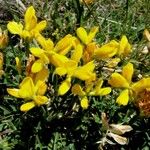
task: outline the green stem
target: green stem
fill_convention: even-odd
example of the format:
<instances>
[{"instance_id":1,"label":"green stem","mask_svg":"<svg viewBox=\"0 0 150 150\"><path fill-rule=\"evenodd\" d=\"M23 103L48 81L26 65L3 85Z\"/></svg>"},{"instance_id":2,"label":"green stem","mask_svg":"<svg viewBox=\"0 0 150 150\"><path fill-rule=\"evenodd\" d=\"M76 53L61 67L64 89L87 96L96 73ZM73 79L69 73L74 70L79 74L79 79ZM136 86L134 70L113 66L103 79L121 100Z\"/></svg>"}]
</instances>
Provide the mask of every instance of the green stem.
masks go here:
<instances>
[{"instance_id":1,"label":"green stem","mask_svg":"<svg viewBox=\"0 0 150 150\"><path fill-rule=\"evenodd\" d=\"M80 27L81 23L82 16L84 11L83 6L81 5L79 0L74 1L74 0L73 1L76 8L77 21L76 22L76 27Z\"/></svg>"}]
</instances>

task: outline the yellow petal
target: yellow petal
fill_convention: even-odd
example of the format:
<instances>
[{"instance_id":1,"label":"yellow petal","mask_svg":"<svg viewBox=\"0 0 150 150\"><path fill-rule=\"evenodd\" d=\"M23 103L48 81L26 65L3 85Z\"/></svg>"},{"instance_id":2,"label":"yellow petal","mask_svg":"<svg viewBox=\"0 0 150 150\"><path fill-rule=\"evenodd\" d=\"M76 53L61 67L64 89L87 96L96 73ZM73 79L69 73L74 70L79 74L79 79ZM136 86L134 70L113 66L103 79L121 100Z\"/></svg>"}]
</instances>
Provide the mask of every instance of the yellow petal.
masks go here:
<instances>
[{"instance_id":1,"label":"yellow petal","mask_svg":"<svg viewBox=\"0 0 150 150\"><path fill-rule=\"evenodd\" d=\"M84 44L88 44L88 36L86 31L83 27L79 27L76 32L77 34L77 35Z\"/></svg>"},{"instance_id":2,"label":"yellow petal","mask_svg":"<svg viewBox=\"0 0 150 150\"><path fill-rule=\"evenodd\" d=\"M118 53L120 55L124 53L124 49L125 49L128 42L128 40L126 36L122 36L120 43L120 47Z\"/></svg>"},{"instance_id":3,"label":"yellow petal","mask_svg":"<svg viewBox=\"0 0 150 150\"><path fill-rule=\"evenodd\" d=\"M20 108L21 111L26 112L33 108L34 106L35 108L35 103L33 102L27 102L29 103L22 104Z\"/></svg>"},{"instance_id":4,"label":"yellow petal","mask_svg":"<svg viewBox=\"0 0 150 150\"><path fill-rule=\"evenodd\" d=\"M80 68L84 70L89 70L87 71L93 72L95 68L95 66L94 61L92 61L88 62L88 63L81 67Z\"/></svg>"},{"instance_id":5,"label":"yellow petal","mask_svg":"<svg viewBox=\"0 0 150 150\"><path fill-rule=\"evenodd\" d=\"M26 77L26 79L25 77L21 83L20 82L20 87L19 94L20 98L31 99L32 99L33 96L35 91L35 88L31 77Z\"/></svg>"},{"instance_id":6,"label":"yellow petal","mask_svg":"<svg viewBox=\"0 0 150 150\"><path fill-rule=\"evenodd\" d=\"M94 53L97 48L98 48L95 42L91 42L93 43L88 43L90 44L86 45L86 48L84 50L83 57L82 58L85 63L86 63L90 62L93 58Z\"/></svg>"},{"instance_id":7,"label":"yellow petal","mask_svg":"<svg viewBox=\"0 0 150 150\"><path fill-rule=\"evenodd\" d=\"M142 80L135 82L137 83L132 84L132 86L131 87L134 92L137 93L137 94L145 89L150 88L150 78L145 78L141 79Z\"/></svg>"},{"instance_id":8,"label":"yellow petal","mask_svg":"<svg viewBox=\"0 0 150 150\"><path fill-rule=\"evenodd\" d=\"M19 89L15 89L7 88L7 92L11 95L15 97L20 98L19 91Z\"/></svg>"},{"instance_id":9,"label":"yellow petal","mask_svg":"<svg viewBox=\"0 0 150 150\"><path fill-rule=\"evenodd\" d=\"M25 39L29 39L29 41L32 37L31 33L29 31L25 30L24 29L20 35L21 37Z\"/></svg>"},{"instance_id":10,"label":"yellow petal","mask_svg":"<svg viewBox=\"0 0 150 150\"><path fill-rule=\"evenodd\" d=\"M59 87L58 92L59 95L64 95L66 93L68 93L66 92L70 89L71 85L71 78L68 78L64 81L63 81Z\"/></svg>"},{"instance_id":11,"label":"yellow petal","mask_svg":"<svg viewBox=\"0 0 150 150\"><path fill-rule=\"evenodd\" d=\"M88 43L89 43L93 40L95 36L98 31L99 28L97 27L93 27L90 31L90 33L88 35Z\"/></svg>"},{"instance_id":12,"label":"yellow petal","mask_svg":"<svg viewBox=\"0 0 150 150\"><path fill-rule=\"evenodd\" d=\"M73 75L73 76L82 80L87 80L93 78L94 81L95 79L94 80L95 76L95 73L93 73L95 66L94 61L92 61L90 62L85 65L81 67L78 67L75 71Z\"/></svg>"},{"instance_id":13,"label":"yellow petal","mask_svg":"<svg viewBox=\"0 0 150 150\"><path fill-rule=\"evenodd\" d=\"M82 56L83 52L83 47L79 44L78 44L73 53L71 56L71 59L77 62L79 62Z\"/></svg>"},{"instance_id":14,"label":"yellow petal","mask_svg":"<svg viewBox=\"0 0 150 150\"><path fill-rule=\"evenodd\" d=\"M87 109L89 105L89 103L87 97L86 96L81 99L80 104L83 109Z\"/></svg>"},{"instance_id":15,"label":"yellow petal","mask_svg":"<svg viewBox=\"0 0 150 150\"><path fill-rule=\"evenodd\" d=\"M54 46L54 43L53 42L50 38L46 40L45 46L43 46L44 49L48 51L49 51L53 50Z\"/></svg>"},{"instance_id":16,"label":"yellow petal","mask_svg":"<svg viewBox=\"0 0 150 150\"><path fill-rule=\"evenodd\" d=\"M78 44L81 44L78 38L74 36L72 38L72 43L74 50Z\"/></svg>"},{"instance_id":17,"label":"yellow petal","mask_svg":"<svg viewBox=\"0 0 150 150\"><path fill-rule=\"evenodd\" d=\"M54 72L54 73L59 75L62 76L66 74L67 74L67 70L63 67L57 67Z\"/></svg>"},{"instance_id":18,"label":"yellow petal","mask_svg":"<svg viewBox=\"0 0 150 150\"><path fill-rule=\"evenodd\" d=\"M96 74L85 70L83 69L79 69L81 68L77 69L74 73L73 76L79 79L84 81L85 80L95 80L95 76Z\"/></svg>"},{"instance_id":19,"label":"yellow petal","mask_svg":"<svg viewBox=\"0 0 150 150\"><path fill-rule=\"evenodd\" d=\"M40 32L45 29L47 24L46 20L42 20L44 21L39 22L36 26L35 28L36 32Z\"/></svg>"},{"instance_id":20,"label":"yellow petal","mask_svg":"<svg viewBox=\"0 0 150 150\"><path fill-rule=\"evenodd\" d=\"M45 53L44 53L42 54L41 54L40 58L44 65L45 64L49 64L50 62L49 56Z\"/></svg>"},{"instance_id":21,"label":"yellow petal","mask_svg":"<svg viewBox=\"0 0 150 150\"><path fill-rule=\"evenodd\" d=\"M41 56L44 52L44 50L40 48L32 47L31 49L30 47L30 52L35 56L40 58Z\"/></svg>"},{"instance_id":22,"label":"yellow petal","mask_svg":"<svg viewBox=\"0 0 150 150\"><path fill-rule=\"evenodd\" d=\"M43 61L40 59L38 59L38 60L33 63L35 64L33 64L31 69L32 73L36 73L42 70L44 65Z\"/></svg>"},{"instance_id":23,"label":"yellow petal","mask_svg":"<svg viewBox=\"0 0 150 150\"><path fill-rule=\"evenodd\" d=\"M124 36L126 35L122 36L121 40L119 44L120 44L120 47L118 51L118 55L128 55L131 51L131 47L129 43L128 44L128 40L126 36Z\"/></svg>"},{"instance_id":24,"label":"yellow petal","mask_svg":"<svg viewBox=\"0 0 150 150\"><path fill-rule=\"evenodd\" d=\"M103 79L101 78L99 78L96 84L96 88L98 88L98 89L102 87L103 83Z\"/></svg>"},{"instance_id":25,"label":"yellow petal","mask_svg":"<svg viewBox=\"0 0 150 150\"><path fill-rule=\"evenodd\" d=\"M77 67L77 65L78 65L76 61L72 60L69 60L64 64L64 68L66 68L67 72L68 75L71 76L72 76L74 72Z\"/></svg>"},{"instance_id":26,"label":"yellow petal","mask_svg":"<svg viewBox=\"0 0 150 150\"><path fill-rule=\"evenodd\" d=\"M107 95L111 92L111 88L109 87L105 87L107 88L99 88L99 91L98 89L89 93L91 95L98 96L102 96Z\"/></svg>"},{"instance_id":27,"label":"yellow petal","mask_svg":"<svg viewBox=\"0 0 150 150\"><path fill-rule=\"evenodd\" d=\"M50 56L50 60L52 64L56 67L61 67L65 65L63 64L69 60L66 56L55 53L52 53Z\"/></svg>"},{"instance_id":28,"label":"yellow petal","mask_svg":"<svg viewBox=\"0 0 150 150\"><path fill-rule=\"evenodd\" d=\"M91 55L93 55L95 50L99 47L97 46L96 42L91 42L93 43L90 43L86 46L85 51L86 51Z\"/></svg>"},{"instance_id":29,"label":"yellow petal","mask_svg":"<svg viewBox=\"0 0 150 150\"><path fill-rule=\"evenodd\" d=\"M103 80L100 78L96 81L95 82L97 83L93 83L93 84L89 82L89 84L86 80L86 85L87 83L86 87L86 91L91 93L88 94L92 95L97 95L98 94L103 84ZM94 89L92 89L93 87L94 85ZM96 94L96 93L97 93L97 94Z\"/></svg>"},{"instance_id":30,"label":"yellow petal","mask_svg":"<svg viewBox=\"0 0 150 150\"><path fill-rule=\"evenodd\" d=\"M74 86L73 84L72 91L72 92L74 95L83 96L85 95L85 93L82 88L79 84L75 84Z\"/></svg>"},{"instance_id":31,"label":"yellow petal","mask_svg":"<svg viewBox=\"0 0 150 150\"><path fill-rule=\"evenodd\" d=\"M85 83L85 92L88 93L92 91L95 84L92 80L86 80ZM96 81L95 80L95 82L96 82Z\"/></svg>"},{"instance_id":32,"label":"yellow petal","mask_svg":"<svg viewBox=\"0 0 150 150\"><path fill-rule=\"evenodd\" d=\"M48 69L44 67L42 70L37 73L36 74L34 81L35 85L40 79L40 81L45 82L48 78L49 74L49 70Z\"/></svg>"},{"instance_id":33,"label":"yellow petal","mask_svg":"<svg viewBox=\"0 0 150 150\"><path fill-rule=\"evenodd\" d=\"M39 80L36 84L35 89L36 87L36 94L41 96L44 95L47 89L47 84L46 83Z\"/></svg>"},{"instance_id":34,"label":"yellow petal","mask_svg":"<svg viewBox=\"0 0 150 150\"><path fill-rule=\"evenodd\" d=\"M45 104L48 102L48 98L45 96L36 96L34 99L35 104L38 106Z\"/></svg>"},{"instance_id":35,"label":"yellow petal","mask_svg":"<svg viewBox=\"0 0 150 150\"><path fill-rule=\"evenodd\" d=\"M72 46L72 42L73 40L72 35L69 34L67 35L56 44L55 49L56 52L62 55L66 55L71 48Z\"/></svg>"},{"instance_id":36,"label":"yellow petal","mask_svg":"<svg viewBox=\"0 0 150 150\"><path fill-rule=\"evenodd\" d=\"M82 57L84 64L85 64L89 62L90 60L91 62L91 58L92 58L88 52L86 51L85 50Z\"/></svg>"},{"instance_id":37,"label":"yellow petal","mask_svg":"<svg viewBox=\"0 0 150 150\"><path fill-rule=\"evenodd\" d=\"M118 103L120 105L126 106L128 104L129 98L129 91L130 90L126 89L122 91L116 101L116 103Z\"/></svg>"},{"instance_id":38,"label":"yellow petal","mask_svg":"<svg viewBox=\"0 0 150 150\"><path fill-rule=\"evenodd\" d=\"M130 44L128 42L124 52L124 56L126 56L130 53L132 52L132 48Z\"/></svg>"},{"instance_id":39,"label":"yellow petal","mask_svg":"<svg viewBox=\"0 0 150 150\"><path fill-rule=\"evenodd\" d=\"M95 50L95 54L96 58L103 59L113 57L117 52L119 47L119 43L114 40L110 41L110 42Z\"/></svg>"},{"instance_id":40,"label":"yellow petal","mask_svg":"<svg viewBox=\"0 0 150 150\"><path fill-rule=\"evenodd\" d=\"M34 6L31 6L27 8L25 15L25 29L29 31L36 27L37 21L37 19L35 15L35 11L33 7Z\"/></svg>"},{"instance_id":41,"label":"yellow petal","mask_svg":"<svg viewBox=\"0 0 150 150\"><path fill-rule=\"evenodd\" d=\"M123 67L122 74L124 78L129 82L127 83L131 83L132 78L134 70L133 65L132 63L128 63L127 65Z\"/></svg>"},{"instance_id":42,"label":"yellow petal","mask_svg":"<svg viewBox=\"0 0 150 150\"><path fill-rule=\"evenodd\" d=\"M8 30L13 34L16 34L21 35L23 30L23 25L20 23L19 23L12 21L13 22L9 22L7 25Z\"/></svg>"},{"instance_id":43,"label":"yellow petal","mask_svg":"<svg viewBox=\"0 0 150 150\"><path fill-rule=\"evenodd\" d=\"M113 73L111 76L110 80L108 82L111 86L121 88L121 87L124 88L129 88L129 84L127 80L121 75L118 73Z\"/></svg>"},{"instance_id":44,"label":"yellow petal","mask_svg":"<svg viewBox=\"0 0 150 150\"><path fill-rule=\"evenodd\" d=\"M35 38L36 38L37 42L41 45L44 50L49 51L53 50L54 46L54 44L52 40L51 39L47 39L47 41L41 34L37 34Z\"/></svg>"}]
</instances>

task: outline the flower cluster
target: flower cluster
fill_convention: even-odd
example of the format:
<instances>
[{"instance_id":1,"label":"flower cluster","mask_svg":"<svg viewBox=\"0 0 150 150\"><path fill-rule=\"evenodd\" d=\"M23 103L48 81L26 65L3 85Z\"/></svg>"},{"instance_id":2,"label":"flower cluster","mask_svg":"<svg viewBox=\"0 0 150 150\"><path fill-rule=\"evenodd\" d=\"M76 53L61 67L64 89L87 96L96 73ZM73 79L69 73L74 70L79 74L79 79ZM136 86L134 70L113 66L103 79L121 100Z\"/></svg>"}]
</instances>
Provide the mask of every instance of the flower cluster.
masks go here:
<instances>
[{"instance_id":1,"label":"flower cluster","mask_svg":"<svg viewBox=\"0 0 150 150\"><path fill-rule=\"evenodd\" d=\"M115 69L119 62L128 57L129 57L132 52L132 48L126 36L124 34L119 41L115 40L111 40L110 42L101 45L94 41L95 36L98 31L98 27L94 27L88 32L82 27L77 28L76 32L76 36L69 34L64 37L55 44L50 38L46 38L40 33L45 29L47 22L45 21L38 22L33 6L31 6L25 11L24 23L12 21L8 23L7 27L10 33L19 35L23 39L33 44L29 49L30 53L28 56L28 60L26 66L26 75L20 84L18 88L8 88L7 90L9 94L15 97L24 99L25 103L21 105L20 109L25 112L28 111L34 107L49 103L49 100L47 96L44 96L46 92L48 79L50 73L54 75L58 75L63 80L60 84L58 89L53 89L58 91L58 95L62 96L69 91L74 95L78 96L80 104L83 109L87 109L89 105L89 101L88 97L97 96L105 96L112 93L113 88L118 88L122 90L116 101L120 105L127 105L130 100L136 101L137 97L141 92L146 91L150 89L150 77L143 78L136 82L132 82L132 78L134 71L134 66L131 62L127 62L122 68L122 72L118 73ZM105 62L106 66L109 67L114 68L114 72L110 76L106 78L100 76L99 72L102 72L99 68L101 61ZM21 73L21 63L18 57L16 57L16 67L20 75ZM108 86L102 85L105 80L108 84ZM54 71L50 71L50 66L53 66Z\"/></svg>"}]
</instances>

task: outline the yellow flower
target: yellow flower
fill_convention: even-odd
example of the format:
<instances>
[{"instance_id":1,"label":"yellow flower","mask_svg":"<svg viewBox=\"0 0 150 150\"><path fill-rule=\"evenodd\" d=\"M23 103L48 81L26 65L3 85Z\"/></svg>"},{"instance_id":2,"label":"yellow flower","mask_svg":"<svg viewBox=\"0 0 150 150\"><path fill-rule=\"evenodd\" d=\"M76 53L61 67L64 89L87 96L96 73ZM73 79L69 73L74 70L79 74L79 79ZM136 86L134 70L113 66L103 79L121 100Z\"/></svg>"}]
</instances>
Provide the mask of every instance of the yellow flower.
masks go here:
<instances>
[{"instance_id":1,"label":"yellow flower","mask_svg":"<svg viewBox=\"0 0 150 150\"><path fill-rule=\"evenodd\" d=\"M83 27L79 27L76 32L78 37L79 37L82 42L86 45L90 43L91 43L95 36L98 31L98 27L94 27L90 30L89 35Z\"/></svg>"},{"instance_id":2,"label":"yellow flower","mask_svg":"<svg viewBox=\"0 0 150 150\"><path fill-rule=\"evenodd\" d=\"M55 73L56 74L60 75L61 76L65 75L66 73L67 75L67 77L65 81L63 81L59 88L59 93L59 95L63 95L70 89L71 85L71 78L74 77L84 81L87 80L92 79L90 80L95 80L96 75L97 74L93 73L95 66L93 61L86 64L86 65L78 67L77 64L77 62L73 60L70 60L63 65L64 66L58 67L56 68ZM62 92L60 92L60 91L64 91Z\"/></svg>"},{"instance_id":3,"label":"yellow flower","mask_svg":"<svg viewBox=\"0 0 150 150\"><path fill-rule=\"evenodd\" d=\"M110 41L110 42L95 50L95 57L99 59L104 59L112 57L117 54L118 49L119 47L119 43L117 41L114 40Z\"/></svg>"},{"instance_id":4,"label":"yellow flower","mask_svg":"<svg viewBox=\"0 0 150 150\"><path fill-rule=\"evenodd\" d=\"M67 59L59 63L58 63L57 67L56 64L55 74L57 74L61 76L67 75L66 78L66 80L62 82L59 88L58 93L59 95L63 95L70 89L71 85L71 81L72 77L74 77L84 81L90 79L94 80L96 75L97 74L93 73L95 66L94 61L92 61L88 63L87 64L82 66L78 66L78 64L82 56L82 54L83 50L81 45L79 43L78 47L77 45L71 56L71 59L68 59L66 56ZM60 57L65 58L65 56L61 55L58 56L62 56ZM55 61L57 60L56 58Z\"/></svg>"},{"instance_id":5,"label":"yellow flower","mask_svg":"<svg viewBox=\"0 0 150 150\"><path fill-rule=\"evenodd\" d=\"M122 88L129 88L129 84L125 77L118 73L114 73L111 75L111 79L109 80L109 84L113 86L113 87Z\"/></svg>"},{"instance_id":6,"label":"yellow flower","mask_svg":"<svg viewBox=\"0 0 150 150\"><path fill-rule=\"evenodd\" d=\"M94 52L96 58L100 59L104 59L114 57L112 56L118 55L119 57L122 56L127 56L132 51L131 46L128 41L127 37L124 34L119 42L118 42L114 40L113 40L99 48L95 50L95 54Z\"/></svg>"},{"instance_id":7,"label":"yellow flower","mask_svg":"<svg viewBox=\"0 0 150 150\"><path fill-rule=\"evenodd\" d=\"M83 109L87 109L89 104L88 104L89 102L87 101L89 101L87 97L90 96L102 96L107 95L111 92L111 88L109 87L102 88L103 82L103 81L104 80L100 79L94 83L90 82L92 81L88 82L87 82L85 90L83 92L83 88L78 84L73 85L72 89L72 93L75 95L78 95L80 99L80 104Z\"/></svg>"},{"instance_id":8,"label":"yellow flower","mask_svg":"<svg viewBox=\"0 0 150 150\"><path fill-rule=\"evenodd\" d=\"M47 51L40 48L39 48L34 47L30 48L30 51L32 54L33 55L38 58L38 59L34 61L33 66L32 64L31 72L36 73L42 70L44 66L45 65L49 63L48 51L47 53Z\"/></svg>"},{"instance_id":9,"label":"yellow flower","mask_svg":"<svg viewBox=\"0 0 150 150\"><path fill-rule=\"evenodd\" d=\"M65 56L60 54L57 54L57 53L53 51L54 52L49 53L49 57L50 63L54 65L55 67L59 67L64 66L65 63L68 62L69 59Z\"/></svg>"},{"instance_id":10,"label":"yellow flower","mask_svg":"<svg viewBox=\"0 0 150 150\"><path fill-rule=\"evenodd\" d=\"M124 106L128 104L129 98L129 91L130 90L126 89L122 91L116 100L116 104L117 103Z\"/></svg>"},{"instance_id":11,"label":"yellow flower","mask_svg":"<svg viewBox=\"0 0 150 150\"><path fill-rule=\"evenodd\" d=\"M35 84L38 84L36 83L43 81L41 82L46 82L48 78L49 74L49 72L48 68L46 68L44 67L41 71L35 74L33 74L32 79Z\"/></svg>"},{"instance_id":12,"label":"yellow flower","mask_svg":"<svg viewBox=\"0 0 150 150\"><path fill-rule=\"evenodd\" d=\"M31 70L34 73L39 72L45 65L50 63L54 65L56 67L64 66L64 65L69 59L65 56L71 48L72 47L74 38L70 35L69 34L62 39L57 43L55 47L54 48L54 44L51 39L46 40L41 34L38 34L36 37L36 39L38 42L42 47L43 48L35 47L30 48L30 52L33 53L31 54L38 58L33 64ZM81 46L77 46L73 53L71 60L76 59L75 61L77 61L79 60L82 55L82 48ZM78 57L75 56L78 55ZM80 57L79 56L80 54Z\"/></svg>"},{"instance_id":13,"label":"yellow flower","mask_svg":"<svg viewBox=\"0 0 150 150\"><path fill-rule=\"evenodd\" d=\"M96 81L95 86L93 84L94 88L92 88L92 89L89 93L90 96L102 96L107 95L111 92L111 88L109 87L102 88L103 82L103 81L101 78L97 80L96 79L95 83ZM87 89L89 90L88 86L90 85L88 83Z\"/></svg>"},{"instance_id":14,"label":"yellow flower","mask_svg":"<svg viewBox=\"0 0 150 150\"><path fill-rule=\"evenodd\" d=\"M46 83L41 80L38 80L38 81L34 83L32 78L31 77L28 77L24 78L22 82L20 84L19 89L11 88L7 88L7 92L11 95L15 97L24 99L26 102L26 103L21 105L20 110L24 112L28 111L34 107L36 106L40 106L47 103L48 102L48 98L46 96L42 96L45 94L47 87Z\"/></svg>"},{"instance_id":15,"label":"yellow flower","mask_svg":"<svg viewBox=\"0 0 150 150\"><path fill-rule=\"evenodd\" d=\"M87 109L89 105L89 101L87 97L87 95L85 91L84 92L82 88L79 84L75 84L75 86L74 84L72 88L72 92L74 95L78 95L80 99L80 104L83 109Z\"/></svg>"},{"instance_id":16,"label":"yellow flower","mask_svg":"<svg viewBox=\"0 0 150 150\"><path fill-rule=\"evenodd\" d=\"M72 52L71 59L72 60L76 61L77 63L81 61L80 60L83 54L83 49L82 45L78 44Z\"/></svg>"},{"instance_id":17,"label":"yellow flower","mask_svg":"<svg viewBox=\"0 0 150 150\"><path fill-rule=\"evenodd\" d=\"M132 77L134 70L133 65L132 63L128 63L127 65L123 67L122 74L117 73L113 73L111 76L110 80L107 82L112 86L118 88L124 88L124 90L119 94L121 95L117 98L116 102L120 105L127 105L129 100L129 91L131 88L132 83L131 79L132 81Z\"/></svg>"},{"instance_id":18,"label":"yellow flower","mask_svg":"<svg viewBox=\"0 0 150 150\"><path fill-rule=\"evenodd\" d=\"M44 38L40 33L35 36L37 37L35 37L37 42L41 45L42 49L47 50L45 51L50 51L54 49L54 44L52 40L50 38L46 39L45 40L45 36Z\"/></svg>"},{"instance_id":19,"label":"yellow flower","mask_svg":"<svg viewBox=\"0 0 150 150\"><path fill-rule=\"evenodd\" d=\"M0 49L2 49L6 47L8 43L8 36L6 31L3 31L3 33L1 27L0 29Z\"/></svg>"},{"instance_id":20,"label":"yellow flower","mask_svg":"<svg viewBox=\"0 0 150 150\"><path fill-rule=\"evenodd\" d=\"M69 34L67 35L57 42L55 46L54 45L53 41L49 38L50 39L45 39L41 34L37 34L36 37L37 42L42 46L42 50L43 49L46 51L53 51L58 54L62 55L66 55L70 50L73 45L73 43L75 39L72 35Z\"/></svg>"},{"instance_id":21,"label":"yellow flower","mask_svg":"<svg viewBox=\"0 0 150 150\"><path fill-rule=\"evenodd\" d=\"M83 55L82 58L84 62L85 63L89 63L87 62L92 61L94 54L94 52L98 49L98 45L97 47L96 42L91 42L93 43L90 43L87 45L86 46L84 49Z\"/></svg>"},{"instance_id":22,"label":"yellow flower","mask_svg":"<svg viewBox=\"0 0 150 150\"><path fill-rule=\"evenodd\" d=\"M67 77L65 81L63 81L59 87L58 92L59 95L64 95L67 91L68 93L69 88L70 90L71 84L71 77Z\"/></svg>"},{"instance_id":23,"label":"yellow flower","mask_svg":"<svg viewBox=\"0 0 150 150\"><path fill-rule=\"evenodd\" d=\"M130 52L131 54L132 48L131 50L131 45L130 45L126 36L124 35L123 35L119 43L119 47L118 52L117 52L119 56L124 55L122 56L127 56Z\"/></svg>"},{"instance_id":24,"label":"yellow flower","mask_svg":"<svg viewBox=\"0 0 150 150\"><path fill-rule=\"evenodd\" d=\"M14 21L9 22L7 25L8 30L13 34L21 35L19 36L22 38L26 38L24 39L28 38L30 39L36 37L36 34L38 34L43 30L45 29L47 22L45 20L38 23L37 22L37 18L35 14L35 10L34 10L33 6L29 6L31 7L28 7L25 13L24 19L25 25L24 27L22 24L23 23L18 23Z\"/></svg>"},{"instance_id":25,"label":"yellow flower","mask_svg":"<svg viewBox=\"0 0 150 150\"><path fill-rule=\"evenodd\" d=\"M135 100L137 96L140 92L142 92L150 88L150 78L144 78L134 83L132 83L132 78L134 70L133 65L132 63L128 63L127 65L123 67L122 74L117 73L113 73L111 76L110 80L107 82L112 86L118 88L123 88L123 90L120 94L116 101L119 105L127 105L130 97L129 95L131 94L131 95Z\"/></svg>"},{"instance_id":26,"label":"yellow flower","mask_svg":"<svg viewBox=\"0 0 150 150\"><path fill-rule=\"evenodd\" d=\"M66 73L68 76L72 76L74 71L77 67L77 62L76 62L73 60L69 60L65 62L61 65L61 66L56 68L55 70L55 74L57 74L61 76L65 75Z\"/></svg>"},{"instance_id":27,"label":"yellow flower","mask_svg":"<svg viewBox=\"0 0 150 150\"><path fill-rule=\"evenodd\" d=\"M134 83L133 83L131 87L135 94L138 95L139 93L145 91L143 90L148 90L150 87L150 78L144 78L140 80Z\"/></svg>"},{"instance_id":28,"label":"yellow flower","mask_svg":"<svg viewBox=\"0 0 150 150\"><path fill-rule=\"evenodd\" d=\"M73 73L72 76L81 80L85 81L86 80L90 80L88 79L92 80L95 80L96 76L96 73L95 75L94 70L95 66L94 61L92 61L82 66L76 68Z\"/></svg>"},{"instance_id":29,"label":"yellow flower","mask_svg":"<svg viewBox=\"0 0 150 150\"><path fill-rule=\"evenodd\" d=\"M37 48L39 47L32 47L31 49L30 47L30 52L36 57L38 58L33 62L31 70L31 72L36 73L42 70L42 69L45 65L50 63L54 65L56 67L64 66L64 65L69 59L65 56L61 54L59 54L52 50Z\"/></svg>"},{"instance_id":30,"label":"yellow flower","mask_svg":"<svg viewBox=\"0 0 150 150\"><path fill-rule=\"evenodd\" d=\"M34 56L30 54L26 64L26 69L25 73L26 77L31 77L34 83L35 83L36 85L37 81L42 80L40 81L45 82L47 79L49 75L49 72L47 67L45 65L40 71L36 73L34 73L30 70L32 70L32 65L33 65L35 61L35 57Z\"/></svg>"},{"instance_id":31,"label":"yellow flower","mask_svg":"<svg viewBox=\"0 0 150 150\"><path fill-rule=\"evenodd\" d=\"M74 38L72 37L73 36L69 34L64 37L59 41L58 42L55 46L54 49L55 52L61 54L62 55L66 55L69 51L71 48L72 47Z\"/></svg>"},{"instance_id":32,"label":"yellow flower","mask_svg":"<svg viewBox=\"0 0 150 150\"><path fill-rule=\"evenodd\" d=\"M82 58L84 63L85 64L91 61L92 61L92 60L94 53L95 49L97 49L97 46L95 42L92 42L92 40L93 40L95 36L98 31L98 27L95 27L91 28L90 32L88 34L87 32L83 27L79 27L76 32L77 34L77 35L83 44L83 54ZM77 44L78 46L79 42L76 38L75 40L74 44L75 48Z\"/></svg>"}]
</instances>

